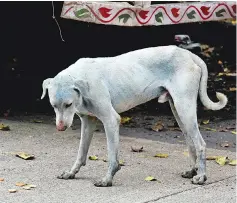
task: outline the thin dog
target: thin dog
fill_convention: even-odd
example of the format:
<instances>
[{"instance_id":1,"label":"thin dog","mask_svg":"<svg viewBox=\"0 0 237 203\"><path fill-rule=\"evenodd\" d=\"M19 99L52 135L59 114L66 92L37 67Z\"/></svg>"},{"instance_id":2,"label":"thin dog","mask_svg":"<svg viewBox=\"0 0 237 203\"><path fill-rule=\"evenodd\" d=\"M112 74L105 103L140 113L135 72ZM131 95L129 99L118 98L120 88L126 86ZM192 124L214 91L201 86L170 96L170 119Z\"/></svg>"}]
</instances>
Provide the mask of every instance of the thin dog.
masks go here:
<instances>
[{"instance_id":1,"label":"thin dog","mask_svg":"<svg viewBox=\"0 0 237 203\"><path fill-rule=\"evenodd\" d=\"M219 102L212 102L207 95L207 84L208 74L207 67L203 60L196 55L187 50L171 45L170 46L152 47L134 51L114 57L94 58L82 58L77 61L66 69L62 71L53 78L49 78L43 81L43 91L41 99L45 97L47 90L50 102L56 113L56 126L59 131L63 131L70 127L75 113L81 118L81 136L78 154L75 162L70 170L62 173L58 178L63 179L72 179L79 171L81 166L85 166L88 151L96 126L96 119L91 119L90 115L94 115L103 123L107 139L107 144L109 164L107 174L100 180L95 183L95 186L101 187L112 186L112 181L115 174L120 168L118 160L119 136L120 117L119 114L132 108L155 98L161 103L168 101L169 102L173 113L186 139L191 159L193 163L192 169L181 174L183 178L192 178L192 184L202 184L207 180L206 173L206 161L205 153L206 145L200 133L197 120L196 108L198 94L201 101L206 108L213 110L218 110L223 108L227 103L227 97L221 93L216 93Z\"/></svg>"}]
</instances>

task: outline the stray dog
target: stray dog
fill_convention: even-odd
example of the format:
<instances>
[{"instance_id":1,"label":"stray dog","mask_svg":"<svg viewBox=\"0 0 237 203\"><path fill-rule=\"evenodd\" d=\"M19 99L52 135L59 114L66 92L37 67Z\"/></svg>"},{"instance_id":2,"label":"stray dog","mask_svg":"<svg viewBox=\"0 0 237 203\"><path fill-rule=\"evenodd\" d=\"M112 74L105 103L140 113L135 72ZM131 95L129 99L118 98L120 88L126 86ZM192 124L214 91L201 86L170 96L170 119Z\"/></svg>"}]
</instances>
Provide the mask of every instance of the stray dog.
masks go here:
<instances>
[{"instance_id":1,"label":"stray dog","mask_svg":"<svg viewBox=\"0 0 237 203\"><path fill-rule=\"evenodd\" d=\"M118 160L119 134L120 118L119 113L126 111L138 105L155 98L161 103L168 101L170 103L171 109L186 139L193 165L190 171L183 172L181 177L188 178L192 178L192 183L197 184L202 184L207 180L206 173L206 162L205 151L206 145L199 131L196 112L197 102L197 97L199 94L200 99L205 107L212 110L218 110L223 108L227 103L227 97L221 93L216 93L219 102L214 103L209 98L207 94L207 84L208 74L207 67L203 60L194 54L187 50L172 45L170 46L152 47L134 51L114 57L94 58L82 58L61 72L53 78L49 78L43 81L43 91L41 99L45 97L47 89L49 96L50 102L56 113L56 126L59 131L63 131L70 127L75 113L81 118L81 136L78 154L75 162L71 169L61 174L58 178L63 179L73 179L80 169L80 167L86 165L86 159L90 143L94 132L96 128L96 121L89 116L93 115L101 120L104 126L107 139L107 144L109 164L107 175L95 183L95 186L101 187L112 186L112 180L114 175L120 168Z\"/></svg>"}]
</instances>

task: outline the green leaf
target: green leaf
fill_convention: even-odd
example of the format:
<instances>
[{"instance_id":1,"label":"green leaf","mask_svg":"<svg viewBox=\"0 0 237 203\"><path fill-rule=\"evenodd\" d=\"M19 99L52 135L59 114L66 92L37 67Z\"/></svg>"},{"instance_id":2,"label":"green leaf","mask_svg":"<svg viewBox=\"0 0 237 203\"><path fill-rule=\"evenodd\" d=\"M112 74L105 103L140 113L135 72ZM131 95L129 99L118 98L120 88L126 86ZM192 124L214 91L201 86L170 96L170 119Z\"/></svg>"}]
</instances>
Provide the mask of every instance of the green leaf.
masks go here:
<instances>
[{"instance_id":1,"label":"green leaf","mask_svg":"<svg viewBox=\"0 0 237 203\"><path fill-rule=\"evenodd\" d=\"M74 11L74 14L77 18L88 17L90 16L90 14L89 10L82 8L84 9L77 10L79 11Z\"/></svg>"},{"instance_id":2,"label":"green leaf","mask_svg":"<svg viewBox=\"0 0 237 203\"><path fill-rule=\"evenodd\" d=\"M227 11L224 9L222 9L220 10L215 13L217 17L223 17L223 14L222 13Z\"/></svg>"},{"instance_id":3,"label":"green leaf","mask_svg":"<svg viewBox=\"0 0 237 203\"><path fill-rule=\"evenodd\" d=\"M196 17L193 15L197 13L193 10L191 12L187 13L187 17L190 19L194 19Z\"/></svg>"},{"instance_id":4,"label":"green leaf","mask_svg":"<svg viewBox=\"0 0 237 203\"><path fill-rule=\"evenodd\" d=\"M123 14L118 17L119 19L119 23L121 19L123 19L123 23L126 23L127 22L129 18L130 18L132 17L128 14Z\"/></svg>"},{"instance_id":5,"label":"green leaf","mask_svg":"<svg viewBox=\"0 0 237 203\"><path fill-rule=\"evenodd\" d=\"M158 23L162 23L163 14L164 13L160 12L155 15L155 19Z\"/></svg>"},{"instance_id":6,"label":"green leaf","mask_svg":"<svg viewBox=\"0 0 237 203\"><path fill-rule=\"evenodd\" d=\"M236 160L230 160L229 163L229 165L236 166Z\"/></svg>"},{"instance_id":7,"label":"green leaf","mask_svg":"<svg viewBox=\"0 0 237 203\"><path fill-rule=\"evenodd\" d=\"M166 154L162 154L161 153L154 155L154 157L162 158L166 158L170 155Z\"/></svg>"}]
</instances>

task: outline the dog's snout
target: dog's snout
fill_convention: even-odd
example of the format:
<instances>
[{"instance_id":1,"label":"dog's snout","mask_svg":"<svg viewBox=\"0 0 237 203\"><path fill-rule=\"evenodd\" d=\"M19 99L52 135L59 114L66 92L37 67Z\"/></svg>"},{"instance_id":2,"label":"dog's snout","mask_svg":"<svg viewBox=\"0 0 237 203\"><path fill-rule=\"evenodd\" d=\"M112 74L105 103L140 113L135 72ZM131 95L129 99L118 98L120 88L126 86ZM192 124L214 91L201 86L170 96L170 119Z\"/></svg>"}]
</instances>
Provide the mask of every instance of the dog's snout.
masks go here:
<instances>
[{"instance_id":1,"label":"dog's snout","mask_svg":"<svg viewBox=\"0 0 237 203\"><path fill-rule=\"evenodd\" d=\"M57 130L60 131L65 131L67 127L64 125L63 121L59 121L59 124L57 126Z\"/></svg>"}]
</instances>

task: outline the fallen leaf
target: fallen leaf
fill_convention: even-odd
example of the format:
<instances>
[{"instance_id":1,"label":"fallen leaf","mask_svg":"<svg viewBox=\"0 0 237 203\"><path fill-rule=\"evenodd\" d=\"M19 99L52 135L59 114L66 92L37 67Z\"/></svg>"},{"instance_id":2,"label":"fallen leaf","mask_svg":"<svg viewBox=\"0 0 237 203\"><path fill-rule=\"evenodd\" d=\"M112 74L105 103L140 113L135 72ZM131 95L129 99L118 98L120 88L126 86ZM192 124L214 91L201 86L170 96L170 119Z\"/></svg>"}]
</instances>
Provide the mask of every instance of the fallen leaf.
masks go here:
<instances>
[{"instance_id":1,"label":"fallen leaf","mask_svg":"<svg viewBox=\"0 0 237 203\"><path fill-rule=\"evenodd\" d=\"M8 189L9 193L14 193L18 191L15 189Z\"/></svg>"},{"instance_id":2,"label":"fallen leaf","mask_svg":"<svg viewBox=\"0 0 237 203\"><path fill-rule=\"evenodd\" d=\"M89 159L92 160L98 160L98 157L96 156L89 156Z\"/></svg>"},{"instance_id":3,"label":"fallen leaf","mask_svg":"<svg viewBox=\"0 0 237 203\"><path fill-rule=\"evenodd\" d=\"M216 163L217 163L222 166L224 166L226 163L228 159L228 157L220 156L215 159Z\"/></svg>"},{"instance_id":4,"label":"fallen leaf","mask_svg":"<svg viewBox=\"0 0 237 203\"><path fill-rule=\"evenodd\" d=\"M232 166L236 166L236 162L237 160L230 160L228 164Z\"/></svg>"},{"instance_id":5,"label":"fallen leaf","mask_svg":"<svg viewBox=\"0 0 237 203\"><path fill-rule=\"evenodd\" d=\"M182 130L178 127L169 127L168 129L171 131L180 131Z\"/></svg>"},{"instance_id":6,"label":"fallen leaf","mask_svg":"<svg viewBox=\"0 0 237 203\"><path fill-rule=\"evenodd\" d=\"M119 165L121 166L125 166L124 161L123 160L119 160Z\"/></svg>"},{"instance_id":7,"label":"fallen leaf","mask_svg":"<svg viewBox=\"0 0 237 203\"><path fill-rule=\"evenodd\" d=\"M134 152L142 152L143 150L143 146L139 148L133 148L131 145L131 151Z\"/></svg>"},{"instance_id":8,"label":"fallen leaf","mask_svg":"<svg viewBox=\"0 0 237 203\"><path fill-rule=\"evenodd\" d=\"M122 117L120 123L122 124L127 123L133 118L127 117Z\"/></svg>"},{"instance_id":9,"label":"fallen leaf","mask_svg":"<svg viewBox=\"0 0 237 203\"><path fill-rule=\"evenodd\" d=\"M18 182L14 185L21 187L27 185L26 183Z\"/></svg>"},{"instance_id":10,"label":"fallen leaf","mask_svg":"<svg viewBox=\"0 0 237 203\"><path fill-rule=\"evenodd\" d=\"M231 133L237 135L236 131L231 131Z\"/></svg>"},{"instance_id":11,"label":"fallen leaf","mask_svg":"<svg viewBox=\"0 0 237 203\"><path fill-rule=\"evenodd\" d=\"M155 155L154 156L154 157L165 158L166 158L170 155L166 154L163 154L159 153Z\"/></svg>"},{"instance_id":12,"label":"fallen leaf","mask_svg":"<svg viewBox=\"0 0 237 203\"><path fill-rule=\"evenodd\" d=\"M230 86L229 91L236 91L237 90L236 87L231 87Z\"/></svg>"},{"instance_id":13,"label":"fallen leaf","mask_svg":"<svg viewBox=\"0 0 237 203\"><path fill-rule=\"evenodd\" d=\"M205 160L215 160L220 156L209 156L205 158L207 159Z\"/></svg>"},{"instance_id":14,"label":"fallen leaf","mask_svg":"<svg viewBox=\"0 0 237 203\"><path fill-rule=\"evenodd\" d=\"M200 126L199 127L208 131L211 131L216 132L218 130L211 128Z\"/></svg>"},{"instance_id":15,"label":"fallen leaf","mask_svg":"<svg viewBox=\"0 0 237 203\"><path fill-rule=\"evenodd\" d=\"M32 184L28 184L28 186L32 188L36 188L37 186Z\"/></svg>"},{"instance_id":16,"label":"fallen leaf","mask_svg":"<svg viewBox=\"0 0 237 203\"><path fill-rule=\"evenodd\" d=\"M219 65L222 65L223 63L220 59L218 62Z\"/></svg>"},{"instance_id":17,"label":"fallen leaf","mask_svg":"<svg viewBox=\"0 0 237 203\"><path fill-rule=\"evenodd\" d=\"M0 182L3 182L4 180L4 178L0 178Z\"/></svg>"},{"instance_id":18,"label":"fallen leaf","mask_svg":"<svg viewBox=\"0 0 237 203\"><path fill-rule=\"evenodd\" d=\"M205 124L205 125L209 123L209 120L203 120L202 123Z\"/></svg>"},{"instance_id":19,"label":"fallen leaf","mask_svg":"<svg viewBox=\"0 0 237 203\"><path fill-rule=\"evenodd\" d=\"M226 73L226 76L236 76L236 73Z\"/></svg>"},{"instance_id":20,"label":"fallen leaf","mask_svg":"<svg viewBox=\"0 0 237 203\"><path fill-rule=\"evenodd\" d=\"M149 176L144 179L147 181L156 181L157 179L152 176Z\"/></svg>"},{"instance_id":21,"label":"fallen leaf","mask_svg":"<svg viewBox=\"0 0 237 203\"><path fill-rule=\"evenodd\" d=\"M25 160L31 160L35 158L34 155L32 155L22 152L20 152L16 154L16 156L21 158Z\"/></svg>"},{"instance_id":22,"label":"fallen leaf","mask_svg":"<svg viewBox=\"0 0 237 203\"><path fill-rule=\"evenodd\" d=\"M224 142L219 145L222 147L229 147L231 145L227 142Z\"/></svg>"},{"instance_id":23,"label":"fallen leaf","mask_svg":"<svg viewBox=\"0 0 237 203\"><path fill-rule=\"evenodd\" d=\"M164 128L164 124L160 121L158 121L152 128L152 130L157 131L155 132L162 131Z\"/></svg>"},{"instance_id":24,"label":"fallen leaf","mask_svg":"<svg viewBox=\"0 0 237 203\"><path fill-rule=\"evenodd\" d=\"M182 153L186 156L189 156L189 153L186 151Z\"/></svg>"},{"instance_id":25,"label":"fallen leaf","mask_svg":"<svg viewBox=\"0 0 237 203\"><path fill-rule=\"evenodd\" d=\"M44 121L38 120L33 120L33 123L42 123Z\"/></svg>"},{"instance_id":26,"label":"fallen leaf","mask_svg":"<svg viewBox=\"0 0 237 203\"><path fill-rule=\"evenodd\" d=\"M219 75L217 76L222 76L226 74L221 72L217 74Z\"/></svg>"},{"instance_id":27,"label":"fallen leaf","mask_svg":"<svg viewBox=\"0 0 237 203\"><path fill-rule=\"evenodd\" d=\"M8 125L0 124L0 130L5 131L9 131L10 129L10 127Z\"/></svg>"},{"instance_id":28,"label":"fallen leaf","mask_svg":"<svg viewBox=\"0 0 237 203\"><path fill-rule=\"evenodd\" d=\"M103 162L107 162L107 160L106 159L102 159Z\"/></svg>"},{"instance_id":29,"label":"fallen leaf","mask_svg":"<svg viewBox=\"0 0 237 203\"><path fill-rule=\"evenodd\" d=\"M22 188L26 190L30 190L32 188L30 186L26 185L22 187Z\"/></svg>"}]
</instances>

